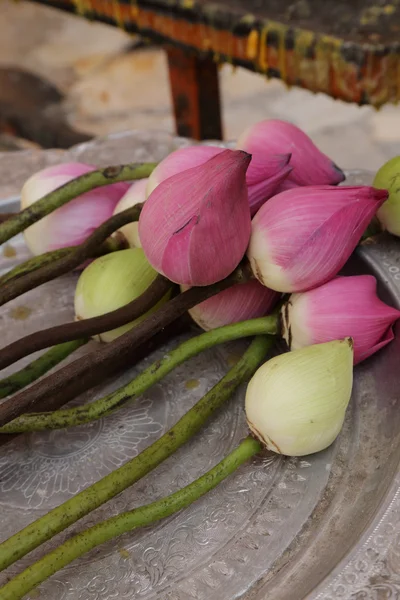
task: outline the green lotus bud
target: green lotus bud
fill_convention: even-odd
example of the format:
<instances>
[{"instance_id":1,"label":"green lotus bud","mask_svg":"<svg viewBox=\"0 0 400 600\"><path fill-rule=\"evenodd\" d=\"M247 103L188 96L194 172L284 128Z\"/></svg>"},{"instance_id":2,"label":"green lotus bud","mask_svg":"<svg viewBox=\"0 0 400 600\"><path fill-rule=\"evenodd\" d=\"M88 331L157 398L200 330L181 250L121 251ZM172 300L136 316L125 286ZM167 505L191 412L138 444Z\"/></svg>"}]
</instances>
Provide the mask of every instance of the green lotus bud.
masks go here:
<instances>
[{"instance_id":1,"label":"green lotus bud","mask_svg":"<svg viewBox=\"0 0 400 600\"><path fill-rule=\"evenodd\" d=\"M384 229L397 236L400 236L400 155L388 161L380 168L376 174L373 184L375 188L388 190L390 196L379 209L376 215Z\"/></svg>"},{"instance_id":2,"label":"green lotus bud","mask_svg":"<svg viewBox=\"0 0 400 600\"><path fill-rule=\"evenodd\" d=\"M254 434L268 449L280 454L291 456L301 456L311 454L327 448L337 437L342 427L347 407L351 397L353 374L353 344L351 338L324 343L310 346L274 357L259 368L249 383L246 394L245 408L248 425Z\"/></svg>"},{"instance_id":3,"label":"green lotus bud","mask_svg":"<svg viewBox=\"0 0 400 600\"><path fill-rule=\"evenodd\" d=\"M93 261L82 273L78 281L75 293L75 313L78 320L96 317L120 308L139 297L152 283L158 274L151 266L147 260L141 247L119 251L103 256ZM108 342L125 333L159 308L169 298L170 292L168 292L165 297L146 313L132 322L107 332L94 337L101 341Z\"/></svg>"}]
</instances>

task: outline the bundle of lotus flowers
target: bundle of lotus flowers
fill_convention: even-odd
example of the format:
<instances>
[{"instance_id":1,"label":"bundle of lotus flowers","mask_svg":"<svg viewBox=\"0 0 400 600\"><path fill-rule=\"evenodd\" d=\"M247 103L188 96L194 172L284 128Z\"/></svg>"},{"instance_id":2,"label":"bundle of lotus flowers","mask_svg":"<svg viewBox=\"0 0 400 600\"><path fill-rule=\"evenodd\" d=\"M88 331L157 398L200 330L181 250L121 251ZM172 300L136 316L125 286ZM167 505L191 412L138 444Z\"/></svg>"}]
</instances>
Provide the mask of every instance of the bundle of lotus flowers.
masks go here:
<instances>
[{"instance_id":1,"label":"bundle of lotus flowers","mask_svg":"<svg viewBox=\"0 0 400 600\"><path fill-rule=\"evenodd\" d=\"M123 165L99 170L90 164L68 163L45 169L27 180L21 192L21 211L0 224L0 244L22 231L34 257L0 277L0 305L73 269L78 272L74 304L76 321L25 336L0 350L0 369L38 350L47 350L38 359L0 382L0 434L16 434L78 426L109 415L136 398L186 360L215 345L242 338L253 338L240 359L214 387L164 435L134 458L0 544L0 567L4 569L140 479L191 439L242 383L247 384L244 406L250 435L216 466L188 486L158 501L113 517L74 536L9 580L0 590L0 600L19 599L58 570L96 546L127 531L159 520L194 502L258 452L272 452L290 456L302 456L325 450L339 436L352 395L353 367L390 343L400 311L384 303L377 295L377 281L373 275L343 275L343 269L358 245L371 236L400 235L400 197L395 182L400 173L400 156L391 160L377 172L373 186L345 186L345 173L318 149L305 133L292 124L268 119L242 133L234 150L211 146L192 146L173 152L159 164ZM115 392L87 404L63 408L68 401L146 356L155 346L176 335L186 313L204 332L185 341ZM100 342L95 350L42 378L46 372L92 338ZM278 339L285 341L286 352L271 357L270 352Z\"/></svg>"}]
</instances>

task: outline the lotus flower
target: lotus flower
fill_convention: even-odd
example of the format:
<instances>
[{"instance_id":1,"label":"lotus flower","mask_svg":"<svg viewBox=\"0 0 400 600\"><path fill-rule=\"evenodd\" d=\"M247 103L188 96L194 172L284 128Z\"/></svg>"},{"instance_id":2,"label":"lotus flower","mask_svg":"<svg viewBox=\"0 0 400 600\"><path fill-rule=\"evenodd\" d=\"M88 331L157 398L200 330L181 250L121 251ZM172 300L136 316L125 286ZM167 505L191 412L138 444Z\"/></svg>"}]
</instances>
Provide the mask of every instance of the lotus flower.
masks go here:
<instances>
[{"instance_id":1,"label":"lotus flower","mask_svg":"<svg viewBox=\"0 0 400 600\"><path fill-rule=\"evenodd\" d=\"M280 189L282 191L297 186L322 185L326 184L335 185L345 180L345 175L328 157L321 152L304 132L293 124L280 120L271 119L262 121L250 127L239 137L236 147L252 154L252 166L254 170L261 169L266 155L281 154L291 154L290 164L293 169Z\"/></svg>"},{"instance_id":2,"label":"lotus flower","mask_svg":"<svg viewBox=\"0 0 400 600\"><path fill-rule=\"evenodd\" d=\"M31 226L24 232L26 244L34 255L38 255L48 251L70 246L81 244L95 229L112 216L114 208L130 186L126 183L115 183L85 193L56 210ZM96 167L81 163L64 163L59 165L49 167L36 173L25 182L21 192L21 209L26 208L48 193L54 190L80 175L93 171Z\"/></svg>"},{"instance_id":3,"label":"lotus flower","mask_svg":"<svg viewBox=\"0 0 400 600\"><path fill-rule=\"evenodd\" d=\"M289 456L302 456L318 452L326 448L336 439L342 428L347 407L351 398L353 379L353 347L351 337L322 344L314 345L274 357L259 368L248 384L245 401L245 411L248 424L254 436L273 452Z\"/></svg>"},{"instance_id":4,"label":"lotus flower","mask_svg":"<svg viewBox=\"0 0 400 600\"><path fill-rule=\"evenodd\" d=\"M133 183L115 207L113 214L118 214L137 204L144 203L146 196L146 190L148 179L139 180ZM138 231L138 222L132 222L119 229L115 235L122 234L126 241L130 247L141 247Z\"/></svg>"},{"instance_id":5,"label":"lotus flower","mask_svg":"<svg viewBox=\"0 0 400 600\"><path fill-rule=\"evenodd\" d=\"M273 195L292 170L290 163L290 154L265 154L253 166L253 160L250 164L246 174L246 180L248 188L249 203L252 216L258 210L263 203ZM148 197L161 182L183 171L203 164L215 156L223 152L224 148L198 145L176 150L166 157L154 170L149 178L146 192Z\"/></svg>"},{"instance_id":6,"label":"lotus flower","mask_svg":"<svg viewBox=\"0 0 400 600\"><path fill-rule=\"evenodd\" d=\"M139 235L143 249L151 265L158 271L174 282L190 286L203 286L212 284L228 276L237 266L245 253L250 235L251 225L245 174L251 158L246 152L225 150L202 165L186 170L165 180L150 194L143 207L139 221Z\"/></svg>"},{"instance_id":7,"label":"lotus flower","mask_svg":"<svg viewBox=\"0 0 400 600\"><path fill-rule=\"evenodd\" d=\"M207 331L216 328L233 323L268 315L278 300L280 295L262 285L256 280L252 280L242 284L233 286L214 296L190 309L189 313L194 321L203 329ZM182 286L184 291L188 287Z\"/></svg>"},{"instance_id":8,"label":"lotus flower","mask_svg":"<svg viewBox=\"0 0 400 600\"><path fill-rule=\"evenodd\" d=\"M275 196L264 204L252 221L252 231L248 254L253 272L259 281L272 289L282 292L299 292L308 290L321 285L335 276L344 265L356 246L375 213L387 198L387 191L365 186L343 187L319 186L311 186L285 191Z\"/></svg>"},{"instance_id":9,"label":"lotus flower","mask_svg":"<svg viewBox=\"0 0 400 600\"><path fill-rule=\"evenodd\" d=\"M106 314L122 307L139 297L153 282L157 275L148 262L141 248L131 248L112 253L95 259L82 273L78 281L75 293L75 312L77 321ZM147 312L131 322L110 331L94 336L97 340L109 342L130 330L141 322L154 312L169 299L170 291Z\"/></svg>"},{"instance_id":10,"label":"lotus flower","mask_svg":"<svg viewBox=\"0 0 400 600\"><path fill-rule=\"evenodd\" d=\"M378 297L376 291L377 283L375 277L368 275L338 277L319 287L303 293L293 294L282 310L283 336L291 349L298 349L313 344L317 344L348 336L353 339L354 347L354 365L370 356L389 343L394 337L392 326L400 316L400 311L385 304Z\"/></svg>"}]
</instances>

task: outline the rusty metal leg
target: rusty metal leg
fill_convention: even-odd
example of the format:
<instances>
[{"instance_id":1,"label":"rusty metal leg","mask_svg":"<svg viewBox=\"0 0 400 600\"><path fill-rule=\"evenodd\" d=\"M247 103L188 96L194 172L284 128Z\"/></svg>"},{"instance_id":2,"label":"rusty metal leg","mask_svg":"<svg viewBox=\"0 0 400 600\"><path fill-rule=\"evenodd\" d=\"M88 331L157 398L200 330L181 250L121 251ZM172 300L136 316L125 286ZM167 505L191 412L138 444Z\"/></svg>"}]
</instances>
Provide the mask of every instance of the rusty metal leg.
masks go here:
<instances>
[{"instance_id":1,"label":"rusty metal leg","mask_svg":"<svg viewBox=\"0 0 400 600\"><path fill-rule=\"evenodd\" d=\"M168 47L167 51L170 81L176 124L177 135L194 138L198 140L207 139L222 139L222 131L218 72L217 65L211 59L202 59L176 48Z\"/></svg>"}]
</instances>

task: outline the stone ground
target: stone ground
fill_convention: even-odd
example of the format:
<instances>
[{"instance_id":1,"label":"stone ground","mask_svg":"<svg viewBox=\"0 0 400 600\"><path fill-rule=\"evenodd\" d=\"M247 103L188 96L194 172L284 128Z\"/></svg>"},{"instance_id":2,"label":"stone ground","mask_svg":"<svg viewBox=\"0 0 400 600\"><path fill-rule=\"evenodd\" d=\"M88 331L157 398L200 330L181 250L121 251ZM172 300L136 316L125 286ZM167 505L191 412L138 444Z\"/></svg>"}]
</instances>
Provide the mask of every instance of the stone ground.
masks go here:
<instances>
[{"instance_id":1,"label":"stone ground","mask_svg":"<svg viewBox=\"0 0 400 600\"><path fill-rule=\"evenodd\" d=\"M114 28L94 23L51 9L28 3L3 0L0 24L0 66L19 67L44 77L57 86L66 96L65 106L69 122L75 129L95 136L130 129L149 129L173 132L174 125L171 111L166 59L161 49L151 47L130 51L133 40L130 36ZM322 149L341 165L350 168L377 169L384 161L400 152L400 108L388 105L378 112L371 108L350 105L298 89L289 90L278 80L268 81L261 76L225 65L221 70L221 78L225 139L234 139L247 126L263 118L274 117L290 120L304 129Z\"/></svg>"}]
</instances>

